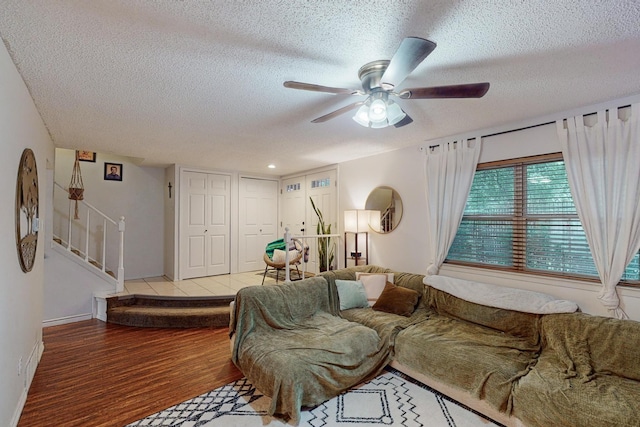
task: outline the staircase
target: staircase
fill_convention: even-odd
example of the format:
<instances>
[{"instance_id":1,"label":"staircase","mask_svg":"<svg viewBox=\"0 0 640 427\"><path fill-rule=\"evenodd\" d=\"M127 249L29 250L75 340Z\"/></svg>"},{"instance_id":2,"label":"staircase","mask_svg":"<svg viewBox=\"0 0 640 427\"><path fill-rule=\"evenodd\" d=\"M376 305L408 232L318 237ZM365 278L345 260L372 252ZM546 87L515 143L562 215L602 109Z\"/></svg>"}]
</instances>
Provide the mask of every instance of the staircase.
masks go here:
<instances>
[{"instance_id":1,"label":"staircase","mask_svg":"<svg viewBox=\"0 0 640 427\"><path fill-rule=\"evenodd\" d=\"M80 219L74 219L75 201L68 200L68 190L54 181L55 188L63 191L64 199L68 205L68 209L56 209L59 205L54 205L54 222L53 249L97 275L107 282L113 285L113 292L122 292L124 288L124 243L125 217L120 217L118 221L111 218L89 203L83 200L78 201L80 209L75 208L75 213L79 215ZM54 191L54 201L58 197ZM107 266L110 262L112 267Z\"/></svg>"},{"instance_id":2,"label":"staircase","mask_svg":"<svg viewBox=\"0 0 640 427\"><path fill-rule=\"evenodd\" d=\"M215 328L228 327L230 318L230 303L234 300L234 296L188 297L176 297L140 295L108 296L106 314L107 322L129 326L167 328L185 328L206 327Z\"/></svg>"}]
</instances>

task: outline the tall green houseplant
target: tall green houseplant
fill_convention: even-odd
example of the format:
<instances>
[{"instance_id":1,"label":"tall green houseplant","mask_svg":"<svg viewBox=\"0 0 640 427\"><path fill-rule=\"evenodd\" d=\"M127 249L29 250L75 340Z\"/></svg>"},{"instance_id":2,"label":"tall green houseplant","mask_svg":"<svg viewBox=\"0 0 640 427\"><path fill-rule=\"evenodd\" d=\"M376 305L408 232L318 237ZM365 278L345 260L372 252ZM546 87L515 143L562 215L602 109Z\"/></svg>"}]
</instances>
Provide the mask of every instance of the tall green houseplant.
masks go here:
<instances>
[{"instance_id":1,"label":"tall green houseplant","mask_svg":"<svg viewBox=\"0 0 640 427\"><path fill-rule=\"evenodd\" d=\"M327 271L333 264L335 249L331 237L326 237L324 238L318 238L317 246L319 261L319 267L320 271ZM316 207L312 198L310 197L311 204L318 219L318 222L316 230L316 235L326 235L331 234L331 224L325 224L322 212Z\"/></svg>"}]
</instances>

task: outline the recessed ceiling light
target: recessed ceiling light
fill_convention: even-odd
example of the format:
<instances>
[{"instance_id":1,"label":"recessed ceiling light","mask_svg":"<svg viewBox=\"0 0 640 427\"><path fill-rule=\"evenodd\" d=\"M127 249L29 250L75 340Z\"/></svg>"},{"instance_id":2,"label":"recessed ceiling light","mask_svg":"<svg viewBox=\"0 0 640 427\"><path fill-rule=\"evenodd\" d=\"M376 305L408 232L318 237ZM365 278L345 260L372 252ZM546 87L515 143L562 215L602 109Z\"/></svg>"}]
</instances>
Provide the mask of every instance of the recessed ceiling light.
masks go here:
<instances>
[{"instance_id":1,"label":"recessed ceiling light","mask_svg":"<svg viewBox=\"0 0 640 427\"><path fill-rule=\"evenodd\" d=\"M267 167L270 169L274 169L277 167L273 164L269 164Z\"/></svg>"}]
</instances>

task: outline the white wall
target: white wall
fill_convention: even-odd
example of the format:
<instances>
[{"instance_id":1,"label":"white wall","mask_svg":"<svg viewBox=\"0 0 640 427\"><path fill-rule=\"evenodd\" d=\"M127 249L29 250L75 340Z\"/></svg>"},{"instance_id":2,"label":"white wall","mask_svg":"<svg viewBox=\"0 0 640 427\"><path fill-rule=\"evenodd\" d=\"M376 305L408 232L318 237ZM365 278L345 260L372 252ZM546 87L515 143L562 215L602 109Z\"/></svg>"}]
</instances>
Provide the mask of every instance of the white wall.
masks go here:
<instances>
[{"instance_id":1,"label":"white wall","mask_svg":"<svg viewBox=\"0 0 640 427\"><path fill-rule=\"evenodd\" d=\"M175 267L178 261L178 257L176 243L177 231L177 210L179 205L177 202L178 187L179 181L177 178L177 169L175 165L171 165L165 169L164 182L165 193L164 198L164 234L165 238L164 251L164 274L169 278L173 280L176 276L176 271ZM171 185L171 193L169 198L169 185Z\"/></svg>"},{"instance_id":2,"label":"white wall","mask_svg":"<svg viewBox=\"0 0 640 427\"><path fill-rule=\"evenodd\" d=\"M340 218L341 230L344 230L343 211L351 209L364 209L366 200L370 192L377 186L388 186L394 188L402 198L403 208L403 215L398 226L393 232L386 234L369 233L369 264L381 265L399 271L422 273L427 268L423 266L426 259L424 240L426 233L426 226L421 214L426 208L426 200L424 194L424 168L421 154L417 146L340 164L339 195Z\"/></svg>"},{"instance_id":3,"label":"white wall","mask_svg":"<svg viewBox=\"0 0 640 427\"><path fill-rule=\"evenodd\" d=\"M114 292L114 286L80 265L61 254L51 249L49 241L47 244L45 259L45 281L44 286L43 327L89 319L93 318L94 293Z\"/></svg>"},{"instance_id":4,"label":"white wall","mask_svg":"<svg viewBox=\"0 0 640 427\"><path fill-rule=\"evenodd\" d=\"M340 212L349 209L363 209L368 193L378 185L392 186L400 194L405 209L403 217L397 229L386 235L370 233L371 263L402 271L425 274L429 258L428 250L425 243L428 238L422 213L426 208L424 176L424 157L417 146L340 164ZM607 311L596 298L601 287L596 283L545 277L455 266L444 264L439 274L513 287L529 289L547 293L577 302L584 312L607 316ZM484 138L479 162L484 162L557 152L561 151L555 132L555 123ZM619 294L622 307L632 319L640 321L640 289L619 287ZM571 112L566 115L591 113L604 106L587 106L580 112ZM622 106L629 104L629 98L606 104ZM498 130L477 132L478 135L490 135ZM537 124L551 121L548 117L538 119ZM537 120L533 119L527 125L535 124ZM465 137L475 136L471 133ZM519 128L517 124L512 129Z\"/></svg>"},{"instance_id":5,"label":"white wall","mask_svg":"<svg viewBox=\"0 0 640 427\"><path fill-rule=\"evenodd\" d=\"M42 328L44 257L46 204L47 173L46 168L47 163L53 164L54 153L53 144L26 87L14 65L4 45L0 43L0 150L0 168L5 172L6 182L0 189L0 228L4 237L0 241L0 263L2 275L0 288L0 426L16 425L26 398L27 390L42 350ZM15 198L17 169L24 148L32 149L36 157L39 180L39 214L41 221L35 264L31 272L23 273L18 262L15 237ZM22 363L20 373L18 369L20 359Z\"/></svg>"},{"instance_id":6,"label":"white wall","mask_svg":"<svg viewBox=\"0 0 640 427\"><path fill-rule=\"evenodd\" d=\"M101 153L97 153L95 162L80 162L84 188L84 199L115 220L124 215L126 223L124 260L125 279L159 276L164 275L164 218L165 210L163 193L169 191L165 186L165 171L161 168L138 166L128 158ZM55 180L65 188L69 185L76 151L56 148L55 171ZM103 180L105 162L122 163L122 181ZM107 265L113 269L113 264L117 269L117 258L108 253ZM118 238L116 234L108 236L113 240ZM55 209L59 209L57 201ZM65 207L62 211L67 212Z\"/></svg>"}]
</instances>

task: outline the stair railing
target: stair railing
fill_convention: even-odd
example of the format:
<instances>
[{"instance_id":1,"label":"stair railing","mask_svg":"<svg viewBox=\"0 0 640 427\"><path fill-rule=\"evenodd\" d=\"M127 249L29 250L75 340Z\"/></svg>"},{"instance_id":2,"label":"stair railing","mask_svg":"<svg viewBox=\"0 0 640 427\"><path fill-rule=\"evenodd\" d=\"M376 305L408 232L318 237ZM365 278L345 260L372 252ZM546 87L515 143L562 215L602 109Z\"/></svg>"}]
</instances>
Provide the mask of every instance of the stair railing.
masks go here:
<instances>
[{"instance_id":1,"label":"stair railing","mask_svg":"<svg viewBox=\"0 0 640 427\"><path fill-rule=\"evenodd\" d=\"M125 217L121 216L118 221L114 220L91 204L81 199L79 202L87 208L86 229L84 243L84 251L78 250L80 257L87 263L107 274L106 260L107 246L107 225L116 226L119 234L118 261L117 273L115 273L116 285L116 292L122 292L124 289L124 245ZM89 254L91 218L92 213L98 216L98 220L102 220L102 252L100 261L90 258ZM67 251L72 252L73 248L71 243L72 241L73 217L73 206L74 200L69 200L68 229L66 247ZM54 181L55 186L61 189L68 194L68 189ZM95 262L99 265L92 264L91 261Z\"/></svg>"},{"instance_id":2,"label":"stair railing","mask_svg":"<svg viewBox=\"0 0 640 427\"><path fill-rule=\"evenodd\" d=\"M389 232L392 230L393 216L395 212L395 207L393 202L381 213L381 227L380 227L383 232Z\"/></svg>"},{"instance_id":3,"label":"stair railing","mask_svg":"<svg viewBox=\"0 0 640 427\"><path fill-rule=\"evenodd\" d=\"M286 243L287 248L290 247L291 241L294 239L304 242L308 239L316 240L324 238L325 248L325 264L327 267L327 271L330 270L329 259L329 246L334 244L333 242L329 243L332 237L338 240L342 239L342 234L305 235L293 235L289 232L289 228L285 227L284 239ZM290 282L290 273L289 250L285 250L285 281ZM307 271L307 264L305 260L302 275L303 280ZM307 245L305 242L303 246Z\"/></svg>"}]
</instances>

